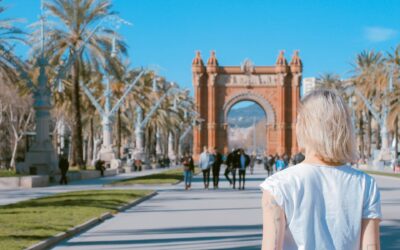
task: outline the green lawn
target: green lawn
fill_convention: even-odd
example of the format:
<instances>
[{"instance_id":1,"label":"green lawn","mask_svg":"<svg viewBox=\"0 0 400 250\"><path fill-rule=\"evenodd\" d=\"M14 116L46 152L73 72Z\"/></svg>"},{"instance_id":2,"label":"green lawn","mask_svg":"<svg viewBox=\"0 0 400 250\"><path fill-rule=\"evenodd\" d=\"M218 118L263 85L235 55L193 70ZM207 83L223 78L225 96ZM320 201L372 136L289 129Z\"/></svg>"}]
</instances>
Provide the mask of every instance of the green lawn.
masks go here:
<instances>
[{"instance_id":1,"label":"green lawn","mask_svg":"<svg viewBox=\"0 0 400 250\"><path fill-rule=\"evenodd\" d=\"M0 177L16 177L21 176L23 175L17 174L14 170L10 170L2 169L0 171Z\"/></svg>"},{"instance_id":2,"label":"green lawn","mask_svg":"<svg viewBox=\"0 0 400 250\"><path fill-rule=\"evenodd\" d=\"M371 171L367 170L369 171L363 171L369 174L376 175L378 175L387 176L400 178L400 174L398 173L390 173L375 171Z\"/></svg>"},{"instance_id":3,"label":"green lawn","mask_svg":"<svg viewBox=\"0 0 400 250\"><path fill-rule=\"evenodd\" d=\"M63 193L52 196L25 201L14 204L4 206L0 206L0 249L5 249L9 250L18 249L23 249L52 236L56 234L83 223L89 219L97 217L106 212L117 212L118 207L133 201L150 193L152 191L144 190L95 190L93 191L84 191Z\"/></svg>"},{"instance_id":4,"label":"green lawn","mask_svg":"<svg viewBox=\"0 0 400 250\"><path fill-rule=\"evenodd\" d=\"M167 170L157 174L153 174L145 176L131 178L129 179L115 181L109 184L109 185L116 186L124 186L138 184L148 184L152 185L161 184L174 184L178 182L183 180L183 170L182 168L179 168L175 169ZM197 173L198 168L196 168L195 172Z\"/></svg>"}]
</instances>

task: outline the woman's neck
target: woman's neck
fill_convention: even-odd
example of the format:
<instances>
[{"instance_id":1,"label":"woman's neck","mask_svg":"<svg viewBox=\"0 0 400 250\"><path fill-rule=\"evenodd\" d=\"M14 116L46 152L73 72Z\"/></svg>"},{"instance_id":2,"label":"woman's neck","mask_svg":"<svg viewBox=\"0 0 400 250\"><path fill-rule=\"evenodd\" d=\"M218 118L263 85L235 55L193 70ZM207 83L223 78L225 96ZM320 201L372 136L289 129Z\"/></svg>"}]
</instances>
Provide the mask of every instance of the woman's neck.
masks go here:
<instances>
[{"instance_id":1,"label":"woman's neck","mask_svg":"<svg viewBox=\"0 0 400 250\"><path fill-rule=\"evenodd\" d=\"M302 162L305 163L319 165L327 166L331 166L335 167L336 166L340 166L344 164L340 162L334 162L326 161L315 155L315 153L308 153L306 152L305 156L305 160Z\"/></svg>"}]
</instances>

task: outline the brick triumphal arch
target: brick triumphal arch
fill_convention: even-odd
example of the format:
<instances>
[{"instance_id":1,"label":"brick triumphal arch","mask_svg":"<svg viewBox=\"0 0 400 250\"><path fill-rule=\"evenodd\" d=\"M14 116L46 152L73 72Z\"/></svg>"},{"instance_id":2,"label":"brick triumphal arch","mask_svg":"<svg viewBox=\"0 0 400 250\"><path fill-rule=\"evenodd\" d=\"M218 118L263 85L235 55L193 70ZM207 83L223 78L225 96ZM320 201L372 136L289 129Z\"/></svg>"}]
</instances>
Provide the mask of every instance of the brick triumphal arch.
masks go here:
<instances>
[{"instance_id":1,"label":"brick triumphal arch","mask_svg":"<svg viewBox=\"0 0 400 250\"><path fill-rule=\"evenodd\" d=\"M254 66L249 60L245 60L241 66L220 66L213 50L205 66L202 60L201 55L197 52L192 64L193 83L196 108L203 122L194 128L194 154L196 159L204 146L211 147L215 146L225 154L228 150L228 133L227 116L230 108L238 102L246 100L255 102L263 108L267 116L266 129L267 152L273 154L277 153L281 154L286 153L292 154L298 151L295 129L297 111L300 94L299 90L302 73L302 63L297 51L295 51L289 64L281 51L274 66Z\"/></svg>"}]
</instances>

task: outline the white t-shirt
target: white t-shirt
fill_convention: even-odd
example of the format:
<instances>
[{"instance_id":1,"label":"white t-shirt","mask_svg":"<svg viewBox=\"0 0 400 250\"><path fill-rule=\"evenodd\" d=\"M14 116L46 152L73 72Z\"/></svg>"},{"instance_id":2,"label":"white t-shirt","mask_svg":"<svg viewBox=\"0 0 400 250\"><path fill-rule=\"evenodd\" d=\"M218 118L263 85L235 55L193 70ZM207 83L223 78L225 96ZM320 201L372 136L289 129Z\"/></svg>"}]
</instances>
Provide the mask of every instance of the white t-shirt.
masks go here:
<instances>
[{"instance_id":1,"label":"white t-shirt","mask_svg":"<svg viewBox=\"0 0 400 250\"><path fill-rule=\"evenodd\" d=\"M267 178L260 186L263 190L268 190L275 198L277 202L284 210L286 218L286 230L283 249L287 250L298 249L311 250L315 249L322 250L348 250L359 249L361 230L361 222L363 218L382 218L381 209L380 194L375 181L371 176L345 165L338 167L320 166L301 163L295 166L290 167Z\"/></svg>"}]
</instances>

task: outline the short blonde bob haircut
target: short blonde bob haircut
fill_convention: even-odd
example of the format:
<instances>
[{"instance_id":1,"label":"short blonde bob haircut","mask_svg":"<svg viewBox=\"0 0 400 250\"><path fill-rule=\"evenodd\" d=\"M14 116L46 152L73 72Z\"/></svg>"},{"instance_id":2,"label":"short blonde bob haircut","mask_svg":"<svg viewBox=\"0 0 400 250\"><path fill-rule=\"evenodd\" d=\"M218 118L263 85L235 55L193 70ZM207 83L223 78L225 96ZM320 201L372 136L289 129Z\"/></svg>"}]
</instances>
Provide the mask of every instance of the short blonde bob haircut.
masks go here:
<instances>
[{"instance_id":1,"label":"short blonde bob haircut","mask_svg":"<svg viewBox=\"0 0 400 250\"><path fill-rule=\"evenodd\" d=\"M355 144L355 138L354 131L349 110L343 99L335 90L321 89L312 91L303 98L301 102L297 119L296 130L297 138L299 146L309 152L313 152L319 158L324 161L331 163L347 163L356 161L358 157Z\"/></svg>"}]
</instances>

